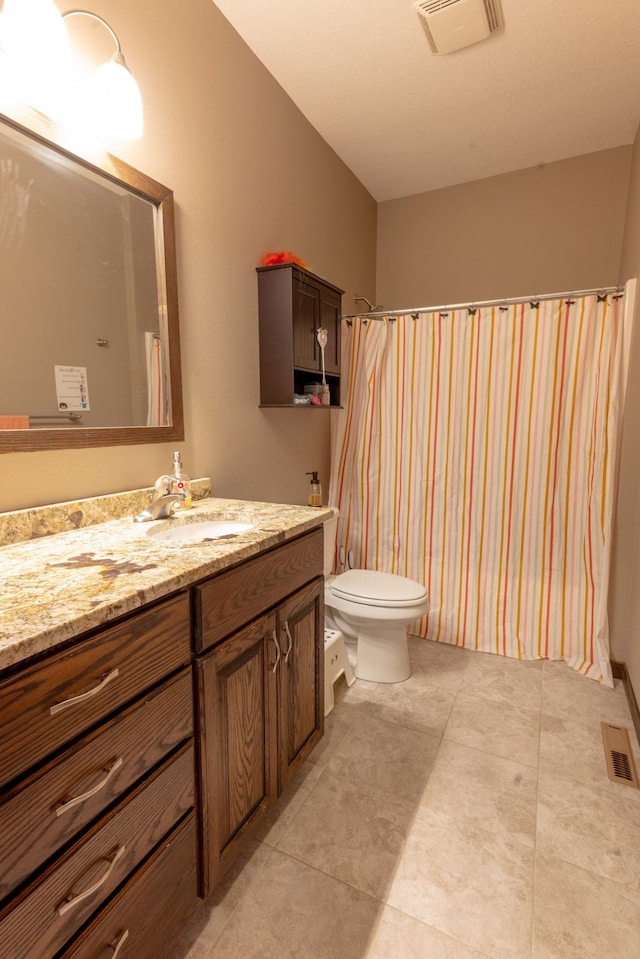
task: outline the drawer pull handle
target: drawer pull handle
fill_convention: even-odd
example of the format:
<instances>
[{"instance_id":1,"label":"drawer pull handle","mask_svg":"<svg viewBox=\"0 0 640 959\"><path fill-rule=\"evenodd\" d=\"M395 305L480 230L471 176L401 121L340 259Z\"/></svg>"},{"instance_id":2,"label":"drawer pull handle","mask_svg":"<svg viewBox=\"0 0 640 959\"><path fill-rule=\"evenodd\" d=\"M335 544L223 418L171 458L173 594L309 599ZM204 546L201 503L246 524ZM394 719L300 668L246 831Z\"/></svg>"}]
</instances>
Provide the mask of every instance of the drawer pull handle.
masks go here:
<instances>
[{"instance_id":1,"label":"drawer pull handle","mask_svg":"<svg viewBox=\"0 0 640 959\"><path fill-rule=\"evenodd\" d=\"M108 861L108 867L100 878L91 886L81 893L76 894L72 891L64 902L59 906L58 911L59 916L63 916L70 910L92 895L101 888L108 879L115 866L125 853L125 846L121 845Z\"/></svg>"},{"instance_id":2,"label":"drawer pull handle","mask_svg":"<svg viewBox=\"0 0 640 959\"><path fill-rule=\"evenodd\" d=\"M67 801L56 807L55 811L56 817L58 817L73 807L89 799L94 796L104 788L115 774L123 765L123 759L120 757L109 766L105 768L106 775L92 788L86 792Z\"/></svg>"},{"instance_id":3,"label":"drawer pull handle","mask_svg":"<svg viewBox=\"0 0 640 959\"><path fill-rule=\"evenodd\" d=\"M276 659L272 668L273 673L275 673L279 662L281 657L281 652L277 637L277 633L274 629L271 637L275 645L276 649Z\"/></svg>"},{"instance_id":4,"label":"drawer pull handle","mask_svg":"<svg viewBox=\"0 0 640 959\"><path fill-rule=\"evenodd\" d=\"M112 950L112 955L111 959L116 959L125 943L129 937L129 930L125 929L122 934L111 942L109 946Z\"/></svg>"},{"instance_id":5,"label":"drawer pull handle","mask_svg":"<svg viewBox=\"0 0 640 959\"><path fill-rule=\"evenodd\" d=\"M101 677L100 682L94 687L76 696L64 701L51 706L49 711L51 716L55 715L60 712L69 707L87 700L98 694L105 686L119 675L119 670L116 668L109 673Z\"/></svg>"},{"instance_id":6,"label":"drawer pull handle","mask_svg":"<svg viewBox=\"0 0 640 959\"><path fill-rule=\"evenodd\" d=\"M287 663L292 649L293 643L292 635L289 626L288 621L285 621L284 627L286 634L288 638L288 647L286 652L284 655L284 661L286 665Z\"/></svg>"}]
</instances>

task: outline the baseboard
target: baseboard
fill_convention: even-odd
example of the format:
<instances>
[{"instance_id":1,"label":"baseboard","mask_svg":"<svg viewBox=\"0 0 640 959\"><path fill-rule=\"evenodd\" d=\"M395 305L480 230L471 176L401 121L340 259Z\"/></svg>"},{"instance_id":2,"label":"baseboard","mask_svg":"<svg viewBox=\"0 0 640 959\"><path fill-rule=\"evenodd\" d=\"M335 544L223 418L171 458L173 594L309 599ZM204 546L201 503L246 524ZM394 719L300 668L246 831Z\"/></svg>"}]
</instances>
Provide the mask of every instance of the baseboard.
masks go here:
<instances>
[{"instance_id":1,"label":"baseboard","mask_svg":"<svg viewBox=\"0 0 640 959\"><path fill-rule=\"evenodd\" d=\"M615 661L611 661L612 673L614 678L622 680L625 690L630 709L635 730L639 741L640 741L640 710L631 682L627 668L625 663Z\"/></svg>"}]
</instances>

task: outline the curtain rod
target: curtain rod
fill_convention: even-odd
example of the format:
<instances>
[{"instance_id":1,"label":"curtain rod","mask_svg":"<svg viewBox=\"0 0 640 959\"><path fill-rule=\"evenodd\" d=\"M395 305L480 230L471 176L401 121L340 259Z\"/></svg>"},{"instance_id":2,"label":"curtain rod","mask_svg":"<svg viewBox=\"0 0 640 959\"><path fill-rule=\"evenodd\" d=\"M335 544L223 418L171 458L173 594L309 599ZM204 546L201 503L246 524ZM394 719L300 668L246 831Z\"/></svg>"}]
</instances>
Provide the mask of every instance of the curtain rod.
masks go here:
<instances>
[{"instance_id":1,"label":"curtain rod","mask_svg":"<svg viewBox=\"0 0 640 959\"><path fill-rule=\"evenodd\" d=\"M508 298L483 301L474 301L456 304L445 304L438 306L424 307L411 309L387 310L368 313L358 313L347 315L342 315L341 319L347 320L357 318L367 319L371 318L376 319L423 313L446 312L462 309L518 304L529 301L537 302L545 300L561 299L567 297L578 297L596 294L602 295L610 293L624 293L624 285L618 285L578 291L572 290L559 293Z\"/></svg>"}]
</instances>

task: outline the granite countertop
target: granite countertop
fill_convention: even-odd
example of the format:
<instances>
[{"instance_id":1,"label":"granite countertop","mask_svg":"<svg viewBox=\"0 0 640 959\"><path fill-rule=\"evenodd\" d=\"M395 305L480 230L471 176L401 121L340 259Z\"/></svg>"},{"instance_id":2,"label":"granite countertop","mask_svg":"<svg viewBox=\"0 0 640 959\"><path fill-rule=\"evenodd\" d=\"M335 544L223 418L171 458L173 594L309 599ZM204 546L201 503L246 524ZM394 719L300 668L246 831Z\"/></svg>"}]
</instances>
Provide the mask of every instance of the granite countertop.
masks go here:
<instances>
[{"instance_id":1,"label":"granite countertop","mask_svg":"<svg viewBox=\"0 0 640 959\"><path fill-rule=\"evenodd\" d=\"M279 544L321 524L330 514L328 509L213 498L197 501L191 510L181 512L173 519L137 524L130 516L0 547L0 669L22 661L96 627ZM253 522L253 529L239 534L194 545L158 543L149 531L178 523L220 519Z\"/></svg>"}]
</instances>

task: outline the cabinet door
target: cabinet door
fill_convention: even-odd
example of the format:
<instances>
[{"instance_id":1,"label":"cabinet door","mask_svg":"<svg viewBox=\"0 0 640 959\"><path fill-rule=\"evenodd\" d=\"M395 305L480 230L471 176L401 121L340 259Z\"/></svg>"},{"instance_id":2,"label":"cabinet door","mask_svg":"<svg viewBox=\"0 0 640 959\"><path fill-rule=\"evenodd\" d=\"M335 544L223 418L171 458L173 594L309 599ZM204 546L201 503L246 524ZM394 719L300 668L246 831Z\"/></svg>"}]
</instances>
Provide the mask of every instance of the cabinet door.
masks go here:
<instances>
[{"instance_id":1,"label":"cabinet door","mask_svg":"<svg viewBox=\"0 0 640 959\"><path fill-rule=\"evenodd\" d=\"M341 320L341 297L328 289L322 289L320 295L320 325L327 330L327 344L325 350L325 369L326 373L340 375Z\"/></svg>"},{"instance_id":2,"label":"cabinet door","mask_svg":"<svg viewBox=\"0 0 640 959\"><path fill-rule=\"evenodd\" d=\"M296 593L278 608L278 631L282 655L279 667L279 704L278 713L279 735L279 788L284 788L323 735L324 723L324 692L323 675L324 663L323 580L319 579Z\"/></svg>"},{"instance_id":3,"label":"cabinet door","mask_svg":"<svg viewBox=\"0 0 640 959\"><path fill-rule=\"evenodd\" d=\"M258 619L217 646L206 656L197 661L197 687L200 723L200 797L203 868L201 894L206 897L239 852L243 840L254 824L277 798L277 779L276 671L279 657L275 640L276 616L272 613Z\"/></svg>"},{"instance_id":4,"label":"cabinet door","mask_svg":"<svg viewBox=\"0 0 640 959\"><path fill-rule=\"evenodd\" d=\"M316 338L316 332L320 325L320 289L302 280L294 280L294 307L293 328L294 366L301 369L315 371L320 370L319 348Z\"/></svg>"}]
</instances>

